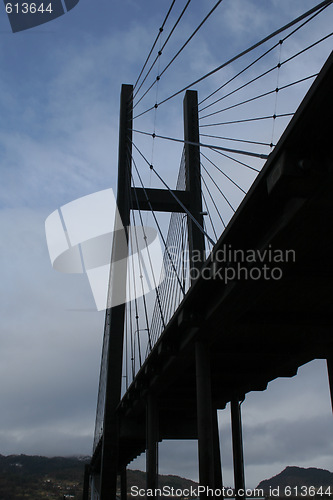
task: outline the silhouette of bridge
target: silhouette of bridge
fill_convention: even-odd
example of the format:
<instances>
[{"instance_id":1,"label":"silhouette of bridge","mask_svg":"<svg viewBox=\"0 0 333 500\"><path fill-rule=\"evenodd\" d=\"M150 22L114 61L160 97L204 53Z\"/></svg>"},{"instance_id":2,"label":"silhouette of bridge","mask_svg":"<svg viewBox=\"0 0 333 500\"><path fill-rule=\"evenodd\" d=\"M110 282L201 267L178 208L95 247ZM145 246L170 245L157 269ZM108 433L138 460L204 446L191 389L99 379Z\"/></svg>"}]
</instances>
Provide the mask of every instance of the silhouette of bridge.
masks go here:
<instances>
[{"instance_id":1,"label":"silhouette of bridge","mask_svg":"<svg viewBox=\"0 0 333 500\"><path fill-rule=\"evenodd\" d=\"M317 358L327 360L331 396L333 405L333 347L331 302L333 298L332 230L333 212L333 155L332 151L333 81L333 54L331 54L310 88L275 147L268 155L214 145L215 151L252 155L267 161L217 241L208 232L205 216L212 218L202 192L201 149L206 147L199 132L198 93L187 88L184 100L184 150L176 189L172 190L161 177L164 189L135 186L133 169L137 171L132 149L137 150L153 172L159 174L133 142L133 112L133 86L123 84L121 98L117 205L127 236L127 248L130 253L131 243L128 228L132 224L131 214L136 211L144 227L141 211L172 213L167 239L163 239L167 277L155 290L156 302L150 318L151 307L143 296L141 306L135 300L108 309L106 315L94 449L91 464L86 468L84 498L88 499L89 477L91 481L92 498L116 499L117 475L121 476L121 499L127 498L126 467L137 456L146 451L147 488L156 489L158 470L158 443L165 439L198 439L199 483L214 489L222 487L222 477L217 412L230 402L235 484L235 494L245 487L240 404L248 392L265 390L269 382L279 377L293 377L301 366ZM126 285L126 268L115 283L117 287ZM117 254L118 237L116 233L113 250ZM132 343L131 352L127 352L127 339ZM139 316L145 317L147 324L139 323ZM170 247L178 251L170 256ZM322 9L331 2L323 2Z\"/></svg>"}]
</instances>

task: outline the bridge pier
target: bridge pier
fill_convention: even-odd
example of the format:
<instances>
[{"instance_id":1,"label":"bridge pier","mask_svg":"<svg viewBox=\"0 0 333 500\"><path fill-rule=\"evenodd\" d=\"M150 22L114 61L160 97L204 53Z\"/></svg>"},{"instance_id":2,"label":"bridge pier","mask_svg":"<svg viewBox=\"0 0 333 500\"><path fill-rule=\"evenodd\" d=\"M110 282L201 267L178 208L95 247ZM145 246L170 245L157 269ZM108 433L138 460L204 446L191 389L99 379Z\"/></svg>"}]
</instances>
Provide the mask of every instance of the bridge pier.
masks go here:
<instances>
[{"instance_id":1,"label":"bridge pier","mask_svg":"<svg viewBox=\"0 0 333 500\"><path fill-rule=\"evenodd\" d=\"M82 500L88 500L89 498L89 492L90 474L90 465L87 464L85 465L84 474L83 491Z\"/></svg>"},{"instance_id":2,"label":"bridge pier","mask_svg":"<svg viewBox=\"0 0 333 500\"><path fill-rule=\"evenodd\" d=\"M153 395L149 394L147 398L146 409L146 439L147 443L146 448L146 486L147 490L150 489L154 492L158 484L158 453L159 431L159 419L156 401ZM154 494L148 498L156 498L158 497Z\"/></svg>"},{"instance_id":3,"label":"bridge pier","mask_svg":"<svg viewBox=\"0 0 333 500\"><path fill-rule=\"evenodd\" d=\"M221 455L220 450L220 444L218 424L218 419L217 410L213 409L213 435L214 457L214 489L222 489L223 484L222 475ZM220 496L221 500L223 500L223 496Z\"/></svg>"},{"instance_id":4,"label":"bridge pier","mask_svg":"<svg viewBox=\"0 0 333 500\"><path fill-rule=\"evenodd\" d=\"M236 499L240 499L244 497L239 496L238 492L241 490L245 490L245 482L244 465L243 448L242 429L241 414L241 410L240 406L239 399L235 397L231 401L231 415L232 437L233 454L234 474L234 479L235 495Z\"/></svg>"},{"instance_id":5,"label":"bridge pier","mask_svg":"<svg viewBox=\"0 0 333 500\"><path fill-rule=\"evenodd\" d=\"M199 485L214 489L215 462L213 426L213 413L212 408L211 385L209 351L207 345L201 341L195 344L196 354L197 411L198 441L199 467ZM207 494L200 494L200 500L207 498Z\"/></svg>"},{"instance_id":6,"label":"bridge pier","mask_svg":"<svg viewBox=\"0 0 333 500\"><path fill-rule=\"evenodd\" d=\"M121 469L120 476L121 494L121 500L127 500L127 469L125 464Z\"/></svg>"}]
</instances>

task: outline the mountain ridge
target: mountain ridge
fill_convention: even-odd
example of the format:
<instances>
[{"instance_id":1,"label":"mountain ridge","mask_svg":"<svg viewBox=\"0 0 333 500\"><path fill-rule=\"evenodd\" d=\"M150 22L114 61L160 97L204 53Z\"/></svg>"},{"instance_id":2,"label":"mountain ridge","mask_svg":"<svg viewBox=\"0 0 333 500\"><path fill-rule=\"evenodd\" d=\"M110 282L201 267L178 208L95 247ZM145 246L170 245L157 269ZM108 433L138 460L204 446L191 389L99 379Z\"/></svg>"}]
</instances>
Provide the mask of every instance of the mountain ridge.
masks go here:
<instances>
[{"instance_id":1,"label":"mountain ridge","mask_svg":"<svg viewBox=\"0 0 333 500\"><path fill-rule=\"evenodd\" d=\"M65 495L71 495L72 499L81 499L83 484L84 466L90 462L90 456L52 457L45 457L37 455L32 456L23 454L17 455L13 454L8 456L0 455L0 500L43 500L47 498L51 500L63 500ZM269 479L265 479L258 484L257 489L263 489L265 493L269 493L269 489L280 487L280 492L287 486L293 488L297 486L331 487L331 497L333 493L333 472L315 467L305 468L294 466L287 466L283 471ZM174 475L159 475L159 487L168 486L177 489L183 489L197 486L197 482ZM143 471L128 469L127 479L129 492L132 485L145 489L145 475Z\"/></svg>"},{"instance_id":2,"label":"mountain ridge","mask_svg":"<svg viewBox=\"0 0 333 500\"><path fill-rule=\"evenodd\" d=\"M295 466L287 466L283 471L269 479L265 479L258 484L257 488L263 489L267 493L270 488L278 488L276 487L284 488L288 486L293 487L307 487L314 486L315 488L332 486L332 496L333 494L333 472L323 469L312 467L306 468Z\"/></svg>"}]
</instances>

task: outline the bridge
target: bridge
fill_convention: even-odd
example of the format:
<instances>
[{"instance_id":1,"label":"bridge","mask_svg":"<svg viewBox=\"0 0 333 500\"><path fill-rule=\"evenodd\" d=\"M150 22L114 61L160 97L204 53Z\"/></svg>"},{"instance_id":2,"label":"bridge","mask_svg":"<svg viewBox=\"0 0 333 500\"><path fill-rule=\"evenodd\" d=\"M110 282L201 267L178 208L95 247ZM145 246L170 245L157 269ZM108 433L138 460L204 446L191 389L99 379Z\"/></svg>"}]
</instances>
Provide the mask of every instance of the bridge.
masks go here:
<instances>
[{"instance_id":1,"label":"bridge","mask_svg":"<svg viewBox=\"0 0 333 500\"><path fill-rule=\"evenodd\" d=\"M126 257L133 258L135 232L129 230L139 222L144 229L143 212L172 214L167 236L155 219L164 247L165 279L155 286L155 304L151 304L144 293L131 296L125 302L107 309L106 314L94 448L91 464L86 468L84 498L88 498L90 481L91 497L103 500L116 498L117 476L121 477L121 499L127 499L126 466L145 451L147 488L156 489L158 482L158 443L166 439L194 439L198 441L199 484L215 489L222 487L222 477L217 412L230 403L235 485L235 494L245 488L241 412L241 403L250 391L265 391L269 382L279 377L294 377L301 366L317 358L326 359L333 406L333 347L331 302L333 298L332 228L333 212L333 157L331 149L333 105L333 57L331 53L305 96L276 145L266 144L272 150L267 154L217 144L207 144L208 136L202 133L198 93L190 88L184 88L184 146L176 189L171 189L159 172L136 145L133 137L139 134L172 141L177 139L135 129L133 125L135 86L123 85L121 95L117 203L125 234ZM207 197L210 192L202 174L205 147L221 155L250 156L265 163L250 188L217 239L214 229L218 216L209 209ZM135 152L148 169L160 179L164 189L145 186L134 158ZM134 268L126 264L111 281L110 294L125 289ZM300 26L329 6L331 2L324 2L274 35ZM125 238L116 230L114 241L112 263L117 261ZM139 268L138 289L146 271ZM211 195L211 205L218 209L215 195ZM242 146L259 142L243 140ZM286 62L278 60L277 71ZM212 183L219 187L216 177L212 176ZM270 118L275 122L278 116L275 112ZM143 228L143 238L147 245L147 236ZM213 230L208 230L207 217ZM224 196L231 207L233 201ZM150 108L158 108L164 101Z\"/></svg>"}]
</instances>

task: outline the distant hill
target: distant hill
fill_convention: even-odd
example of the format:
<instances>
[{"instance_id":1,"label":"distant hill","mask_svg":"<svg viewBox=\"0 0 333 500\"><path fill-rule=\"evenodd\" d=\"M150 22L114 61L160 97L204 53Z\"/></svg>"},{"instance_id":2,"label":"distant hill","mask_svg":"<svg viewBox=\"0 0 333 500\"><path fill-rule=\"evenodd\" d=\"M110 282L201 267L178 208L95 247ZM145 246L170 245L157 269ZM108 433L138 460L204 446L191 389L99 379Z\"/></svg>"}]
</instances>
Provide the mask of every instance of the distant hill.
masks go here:
<instances>
[{"instance_id":1,"label":"distant hill","mask_svg":"<svg viewBox=\"0 0 333 500\"><path fill-rule=\"evenodd\" d=\"M59 500L63 500L64 495L76 500L81 500L82 494L84 470L84 465L90 461L90 457L59 457L49 458L38 456L17 455L5 456L0 455L0 500ZM313 468L288 467L275 477L260 482L257 488L262 488L267 494L270 487L275 488L280 487L280 491L286 486L294 487L307 486L324 487L331 486L333 492L333 473L323 469ZM164 485L178 489L183 489L198 485L194 481L173 475L159 475L159 487L163 488ZM128 493L132 485L142 488L146 487L145 472L129 469L127 475Z\"/></svg>"},{"instance_id":2,"label":"distant hill","mask_svg":"<svg viewBox=\"0 0 333 500\"><path fill-rule=\"evenodd\" d=\"M269 487L275 488L279 486L281 490L287 486L294 487L308 486L306 487L314 486L315 488L333 486L333 473L327 470L315 468L302 468L294 466L288 466L279 474L269 479L260 482L257 488L260 488L267 492L269 491Z\"/></svg>"},{"instance_id":3,"label":"distant hill","mask_svg":"<svg viewBox=\"0 0 333 500\"><path fill-rule=\"evenodd\" d=\"M72 495L73 498L79 499L82 494L84 467L85 463L89 462L90 458L65 458L61 457L49 458L38 456L17 455L5 456L0 455L0 500L40 500L48 498L50 500L63 500L64 495Z\"/></svg>"},{"instance_id":4,"label":"distant hill","mask_svg":"<svg viewBox=\"0 0 333 500\"><path fill-rule=\"evenodd\" d=\"M0 500L47 500L63 500L65 494L76 500L81 499L83 485L84 465L90 461L90 457L79 458L75 457L66 458L62 457L49 458L38 456L17 455L5 456L0 455ZM167 486L182 489L197 485L194 481L171 475L159 475L159 487ZM133 484L141 489L146 487L145 472L129 469L127 474L128 492Z\"/></svg>"}]
</instances>

